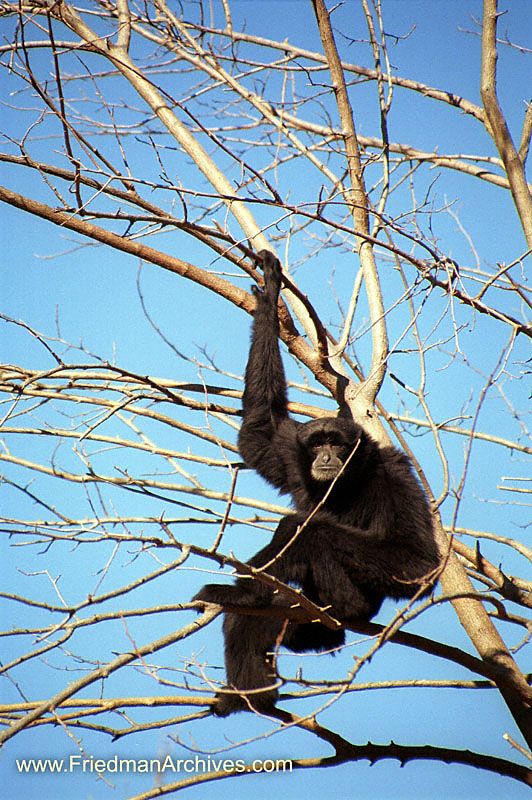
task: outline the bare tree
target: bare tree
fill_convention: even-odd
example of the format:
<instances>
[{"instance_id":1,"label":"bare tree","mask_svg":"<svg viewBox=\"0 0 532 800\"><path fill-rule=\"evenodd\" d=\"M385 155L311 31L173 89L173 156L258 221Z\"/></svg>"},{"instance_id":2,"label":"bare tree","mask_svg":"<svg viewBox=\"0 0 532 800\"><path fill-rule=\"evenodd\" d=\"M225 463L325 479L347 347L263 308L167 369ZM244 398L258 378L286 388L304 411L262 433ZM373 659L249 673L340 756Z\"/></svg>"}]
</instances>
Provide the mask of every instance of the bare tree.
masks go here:
<instances>
[{"instance_id":1,"label":"bare tree","mask_svg":"<svg viewBox=\"0 0 532 800\"><path fill-rule=\"evenodd\" d=\"M288 738L296 727L333 746L333 756L293 760L300 770L368 759L435 760L476 766L532 786L532 689L520 657L531 632L530 548L526 516L530 486L525 464L532 447L522 396L530 340L532 207L525 169L532 128L532 108L523 102L522 132L515 145L497 93L496 68L500 49L512 52L518 44L498 37L497 0L484 0L484 16L474 33L481 41L478 81L482 103L398 75L390 62L390 34L379 2L360 1L356 10L367 27L356 48L373 62L372 68L346 61L356 37L321 0L299 5L322 44L316 51L249 33L233 18L230 3L90 0L81 4L36 0L30 4L2 2L1 13L9 33L0 49L10 124L3 136L1 201L20 211L21 226L38 217L76 243L69 253L74 283L76 258L110 259L113 251L172 273L182 294L195 283L205 300L188 302L190 343L182 344L162 320L166 297L154 308L143 266L135 284L144 327L129 329L132 352L148 328L180 367L161 377L127 367L129 359L100 354L57 331L3 313L7 334L26 343L28 356L1 368L3 461L8 512L1 525L15 569L2 592L9 655L1 667L13 690L3 707L1 741L55 726L89 759L96 742L165 729L178 748L200 755L214 689L223 683L221 639L212 646L202 632L222 611L188 602L206 569L249 574L244 560L287 510L243 469L236 447L245 341L234 348L242 355L192 350L205 317L237 313L243 339L255 303L249 285L262 280L252 255L263 248L277 251L286 268L280 335L291 355L292 413L314 418L345 404L378 442L396 441L411 455L431 502L443 561L439 590L421 604L390 610L384 623L360 623L332 670L327 654L280 664L284 691L277 716L266 728ZM365 723L326 726L318 712L349 705L355 695L407 687L411 728L423 717L422 688L501 694L508 710L509 741L520 753L508 758L433 744L356 745ZM446 193L456 175L479 195L490 190L518 222L502 261L470 236ZM393 141L392 108L436 103L449 122L477 132L479 153L444 153L436 135L433 150L420 150L413 141ZM134 796L146 798L254 771L249 761L220 763L221 743L205 771L165 782ZM453 678L402 679L394 669L396 646L450 663ZM293 599L293 618L337 623L294 589L261 575ZM499 485L472 503L482 462L497 470ZM474 522L487 501L502 510L489 531ZM380 134L368 137L362 98L370 97ZM487 406L505 409L504 427L484 415ZM371 674L376 653L388 669L385 681ZM71 566L68 590L56 570L59 562ZM464 257L448 231L450 223L466 244ZM251 740L265 733L264 722L257 720ZM461 624L477 655L459 638Z\"/></svg>"}]
</instances>

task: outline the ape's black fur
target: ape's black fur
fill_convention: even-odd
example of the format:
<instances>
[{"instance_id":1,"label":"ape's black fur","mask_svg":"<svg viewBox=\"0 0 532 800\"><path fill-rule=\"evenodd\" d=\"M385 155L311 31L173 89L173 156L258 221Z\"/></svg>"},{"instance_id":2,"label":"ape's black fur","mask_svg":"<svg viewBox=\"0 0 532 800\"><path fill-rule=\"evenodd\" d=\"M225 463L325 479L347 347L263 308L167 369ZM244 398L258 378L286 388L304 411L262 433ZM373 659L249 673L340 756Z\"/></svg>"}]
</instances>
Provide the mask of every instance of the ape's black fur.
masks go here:
<instances>
[{"instance_id":1,"label":"ape's black fur","mask_svg":"<svg viewBox=\"0 0 532 800\"><path fill-rule=\"evenodd\" d=\"M378 447L353 420L330 418L300 423L288 417L285 378L279 348L277 307L281 278L280 263L270 252L261 251L265 280L264 292L255 291L257 302L243 398L243 420L238 445L245 462L283 493L291 495L297 511L282 519L270 543L248 561L253 568L267 565L265 571L284 582L299 585L306 596L320 606L330 606L330 614L342 621L368 620L378 612L384 597L409 598L428 584L427 579L439 563L427 500L412 472L407 456L392 447ZM224 624L226 669L229 688L260 691L246 694L248 702L237 693L221 692L213 712L222 716L244 708L271 709L277 698L276 676L271 653L283 630L282 644L294 651L325 650L344 643L344 630L331 630L320 624L283 624L283 618L226 613ZM240 577L234 586L206 585L194 599L244 607L263 607L288 603L261 581ZM322 499L324 505L307 521L308 517Z\"/></svg>"}]
</instances>

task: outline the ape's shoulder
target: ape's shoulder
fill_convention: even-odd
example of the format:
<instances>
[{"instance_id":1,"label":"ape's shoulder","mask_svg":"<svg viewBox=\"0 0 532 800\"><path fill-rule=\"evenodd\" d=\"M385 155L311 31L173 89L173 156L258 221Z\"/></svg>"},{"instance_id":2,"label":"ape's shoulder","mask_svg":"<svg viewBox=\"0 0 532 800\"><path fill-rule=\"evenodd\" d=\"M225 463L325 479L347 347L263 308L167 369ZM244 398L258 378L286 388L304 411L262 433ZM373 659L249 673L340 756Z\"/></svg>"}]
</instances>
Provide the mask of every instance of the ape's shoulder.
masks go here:
<instances>
[{"instance_id":1,"label":"ape's shoulder","mask_svg":"<svg viewBox=\"0 0 532 800\"><path fill-rule=\"evenodd\" d=\"M409 485L413 483L419 486L418 480L414 472L411 460L404 452L390 445L383 447L377 446L378 458L392 481L401 483L406 481Z\"/></svg>"}]
</instances>

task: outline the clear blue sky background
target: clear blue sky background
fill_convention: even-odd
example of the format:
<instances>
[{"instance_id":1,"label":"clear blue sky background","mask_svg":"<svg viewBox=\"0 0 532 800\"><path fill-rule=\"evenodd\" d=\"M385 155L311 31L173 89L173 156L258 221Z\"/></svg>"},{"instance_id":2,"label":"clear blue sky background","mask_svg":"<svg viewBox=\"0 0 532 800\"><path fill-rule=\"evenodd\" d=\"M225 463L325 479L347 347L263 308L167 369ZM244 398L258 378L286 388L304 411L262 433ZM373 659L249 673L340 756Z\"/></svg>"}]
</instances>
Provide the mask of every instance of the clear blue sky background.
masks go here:
<instances>
[{"instance_id":1,"label":"clear blue sky background","mask_svg":"<svg viewBox=\"0 0 532 800\"><path fill-rule=\"evenodd\" d=\"M75 342L82 336L85 347L138 373L197 380L197 370L176 357L151 330L141 311L136 285L137 262L132 258L86 242L53 226L5 206L2 210L2 262L0 278L3 312L53 336L58 315L63 338ZM397 762L385 761L370 767L365 761L332 769L294 772L291 776L252 776L188 789L191 796L269 799L274 793L295 798L325 798L452 800L524 798L530 793L519 784L470 768L418 761L400 769ZM425 717L410 719L409 692L403 690L353 695L350 702L326 713L321 721L356 742L446 745L515 758L502 736L507 731L518 737L502 701L496 694L424 690ZM384 0L386 32L403 36L416 24L415 32L389 51L397 73L478 101L480 39L459 29L478 30L470 15L481 17L481 2ZM140 277L146 304L164 333L189 355L204 346L228 372L241 373L247 350L249 317L189 282L146 264ZM13 759L30 756L61 757L76 751L63 732L44 727L40 731L22 734L9 744L0 761L0 773L12 797L50 799L65 796L105 799L126 797L151 786L151 777L116 778L117 790L85 774L16 776ZM456 174L444 176L448 201L457 198L461 221L487 262L510 261L524 251L525 243L507 192ZM495 154L479 126L438 104L409 94L403 103L399 89L390 120L390 139L407 142L420 149ZM233 1L234 25L274 39L287 39L315 51L321 48L307 0ZM500 463L485 462L481 445L473 451L476 460L459 524L517 535L517 524L527 524L527 511L507 513L496 506L476 502L476 497L488 497L500 475ZM499 92L514 135L520 130L530 79L530 59L507 47L499 64ZM396 647L393 672L379 655L360 680L382 680L406 677L461 677L450 665ZM92 752L102 757L157 757L168 750L176 757L186 757L186 750L168 743L169 730L112 742L87 736ZM228 757L285 758L329 754L328 748L297 730L289 737L272 736ZM52 575L63 573L62 591L72 599L81 577L102 567L101 553L92 557L87 548L70 551L55 549L45 562ZM38 368L48 364L43 349L25 333L4 324L0 329L2 360ZM220 748L225 732L229 740L250 737L268 729L246 714L224 721L216 720L189 733L201 732L200 748ZM181 573L178 598L170 576L149 586L136 596L135 606L187 599L204 580L203 575ZM532 15L528 0L512 0L500 31L525 47L532 48ZM469 244L449 216L439 221L442 249L460 262L472 263ZM487 373L493 365L490 339L494 326L481 319L470 330L472 353ZM362 90L356 89L355 113L360 133L379 136L373 85L367 85L368 105L361 107ZM17 672L26 687L33 685L33 697L48 697L66 680L64 671L40 686L41 667L31 664ZM181 658L203 645L208 661L220 663L219 624L179 647ZM442 400L431 399L444 417L450 395L479 389L471 372L465 385L455 383L447 371L434 384ZM483 413L483 429L503 435L516 435L501 401L492 400ZM208 259L203 249L176 233L159 245L201 266ZM21 552L1 542L5 591L16 591ZM367 37L357 2L350 0L334 19L352 35ZM302 286L326 318L335 314L332 302L321 294L320 284L310 271L301 275ZM30 196L35 192L34 175L2 166L2 182ZM460 645L466 641L453 614L442 611L436 637ZM131 680L127 694L154 693L154 684L131 670L120 674L114 693L123 694L125 674ZM427 438L416 443L416 452L432 481L440 481L440 471ZM20 512L21 496L4 489L1 504L7 516ZM241 494L259 493L279 503L277 496L247 475ZM255 542L243 536L231 541L231 548L243 559L256 549ZM103 653L127 648L126 639L115 641L109 632L96 644ZM369 65L366 46L355 44L343 54L348 60ZM331 662L331 675L343 675L350 659L347 653ZM2 627L31 621L29 615L17 607ZM19 124L4 107L2 125L5 132L19 132ZM148 621L134 629L141 642L156 637ZM6 680L0 685L4 699L14 702L20 697ZM45 568L37 552L24 561L24 570ZM511 474L527 474L527 466L518 460L511 465ZM45 158L49 142L34 145L32 154ZM393 387L388 382L382 399L394 406ZM7 642L2 659L12 657L17 647ZM435 634L423 620L415 629L428 635ZM167 445L181 450L186 445L177 436ZM132 157L143 159L146 151L137 145ZM458 468L463 440L455 443ZM523 383L520 404L526 403L527 389ZM384 606L382 620L389 618L391 606ZM193 541L194 531L185 532L181 538ZM316 660L316 671L323 669L324 658ZM39 515L29 504L24 513ZM42 579L42 591L48 596L49 588ZM224 478L216 488L228 490ZM54 488L60 499L64 484ZM347 707L352 718L340 718ZM176 171L184 169L176 156ZM523 362L530 353L522 347Z\"/></svg>"}]
</instances>

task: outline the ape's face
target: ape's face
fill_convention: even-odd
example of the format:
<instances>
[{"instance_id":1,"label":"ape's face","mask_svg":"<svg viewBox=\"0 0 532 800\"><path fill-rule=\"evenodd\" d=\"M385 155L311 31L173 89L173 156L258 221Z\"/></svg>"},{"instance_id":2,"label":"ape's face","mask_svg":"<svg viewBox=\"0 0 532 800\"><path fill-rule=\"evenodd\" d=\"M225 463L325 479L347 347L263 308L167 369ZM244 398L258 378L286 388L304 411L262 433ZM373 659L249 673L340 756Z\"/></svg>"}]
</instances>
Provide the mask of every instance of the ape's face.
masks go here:
<instances>
[{"instance_id":1,"label":"ape's face","mask_svg":"<svg viewBox=\"0 0 532 800\"><path fill-rule=\"evenodd\" d=\"M312 478L317 481L331 481L338 475L345 461L344 454L345 447L341 444L331 441L313 442L311 446L312 461L310 470Z\"/></svg>"},{"instance_id":2,"label":"ape's face","mask_svg":"<svg viewBox=\"0 0 532 800\"><path fill-rule=\"evenodd\" d=\"M320 482L330 482L337 477L359 439L360 433L356 426L343 420L333 419L325 419L321 420L314 420L304 425L298 435L299 442L305 453L307 461L310 465L310 474L313 480Z\"/></svg>"}]
</instances>

